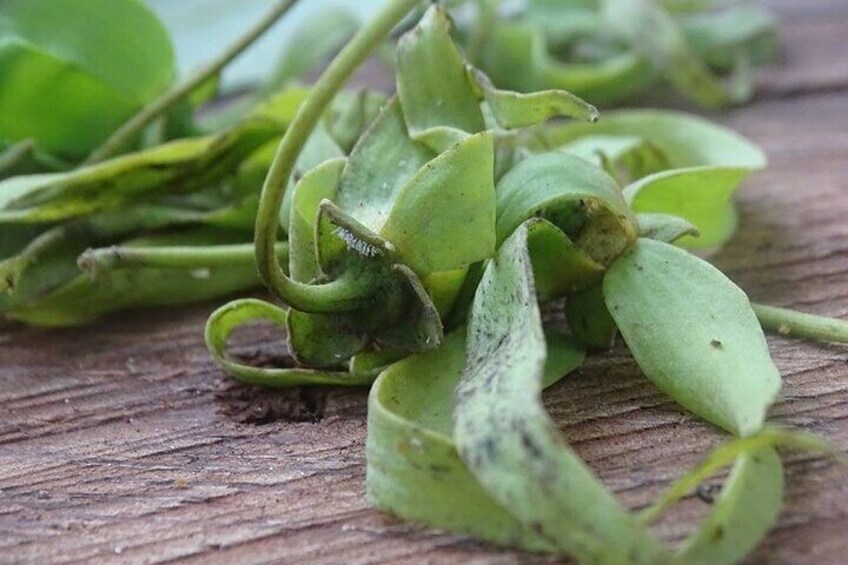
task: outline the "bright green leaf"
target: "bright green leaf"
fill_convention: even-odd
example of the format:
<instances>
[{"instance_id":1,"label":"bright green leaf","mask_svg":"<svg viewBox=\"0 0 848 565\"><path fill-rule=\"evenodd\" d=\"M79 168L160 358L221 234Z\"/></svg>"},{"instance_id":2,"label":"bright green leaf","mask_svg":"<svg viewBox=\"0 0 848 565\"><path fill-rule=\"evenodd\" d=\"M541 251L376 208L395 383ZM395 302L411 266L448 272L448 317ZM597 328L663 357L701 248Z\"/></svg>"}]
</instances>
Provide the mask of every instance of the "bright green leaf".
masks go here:
<instances>
[{"instance_id":1,"label":"bright green leaf","mask_svg":"<svg viewBox=\"0 0 848 565\"><path fill-rule=\"evenodd\" d=\"M164 91L171 83L175 74L172 46L166 30L145 4L138 0L5 0L0 6L0 72L4 78L0 91L0 139L15 141L32 138L45 151L73 159L81 159L142 106ZM61 120L49 118L51 114L63 116Z\"/></svg>"}]
</instances>

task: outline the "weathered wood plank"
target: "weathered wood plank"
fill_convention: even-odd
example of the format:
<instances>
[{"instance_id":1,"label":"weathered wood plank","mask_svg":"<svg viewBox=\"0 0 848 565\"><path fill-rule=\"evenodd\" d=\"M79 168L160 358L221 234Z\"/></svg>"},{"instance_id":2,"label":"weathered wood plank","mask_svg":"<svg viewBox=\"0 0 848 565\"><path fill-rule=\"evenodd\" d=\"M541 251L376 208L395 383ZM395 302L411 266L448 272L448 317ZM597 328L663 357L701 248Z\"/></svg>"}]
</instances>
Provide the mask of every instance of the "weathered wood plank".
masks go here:
<instances>
[{"instance_id":1,"label":"weathered wood plank","mask_svg":"<svg viewBox=\"0 0 848 565\"><path fill-rule=\"evenodd\" d=\"M298 420L319 411L319 421L275 421L262 425L240 423L229 413L249 409L255 398L232 386L207 357L200 333L210 304L173 313L165 311L116 316L86 328L51 332L15 326L0 331L0 562L162 561L172 559L209 563L285 561L319 563L419 562L507 563L547 561L400 522L368 508L364 498L365 391L337 390L310 393L310 410L304 410L301 393L289 393L288 403ZM848 93L838 90L848 70L818 75L824 53L838 66L845 63L832 38L812 46L822 25L822 8L786 28L792 78L764 78L787 83L792 95L772 94L722 119L767 148L771 167L748 183L740 195L743 229L715 259L754 299L848 318ZM568 440L630 507L644 506L720 437L709 427L694 420L643 380L624 350L595 360L553 389L546 402ZM797 455L788 459L788 496L780 523L749 562L783 564L841 564L848 549L848 482L844 471L826 461ZM848 449L848 348L772 339L771 347L786 383L772 420L807 427ZM695 499L686 501L658 524L656 531L668 540L680 539L706 507ZM273 330L238 335L236 347L240 354L259 357L280 354ZM832 31L845 23L834 17L845 3L830 1L826 27ZM287 411L286 401L277 400L276 410Z\"/></svg>"}]
</instances>

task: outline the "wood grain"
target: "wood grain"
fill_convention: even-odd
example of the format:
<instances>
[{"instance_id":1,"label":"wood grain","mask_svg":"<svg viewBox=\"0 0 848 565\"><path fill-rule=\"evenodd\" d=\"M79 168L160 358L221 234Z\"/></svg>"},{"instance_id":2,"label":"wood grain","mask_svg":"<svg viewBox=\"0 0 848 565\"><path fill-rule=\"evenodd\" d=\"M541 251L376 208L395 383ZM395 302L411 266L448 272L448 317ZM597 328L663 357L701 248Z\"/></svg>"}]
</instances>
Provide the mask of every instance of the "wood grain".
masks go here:
<instances>
[{"instance_id":1,"label":"wood grain","mask_svg":"<svg viewBox=\"0 0 848 565\"><path fill-rule=\"evenodd\" d=\"M85 328L52 332L17 326L0 329L0 561L33 563L182 561L204 563L521 563L550 561L404 523L369 508L364 498L365 390L298 391L275 396L275 413L289 413L294 421L243 423L245 412L267 421L268 403L233 385L208 358L200 336L203 323L213 304L186 309L117 315ZM740 195L743 229L713 260L757 300L848 319L848 65L848 9L843 1L800 2L774 2L789 15L785 30L787 65L764 76L765 91L755 104L720 118L765 147L772 163L747 184ZM711 428L694 420L643 379L625 350L597 358L553 389L545 400L567 439L629 507L644 506L720 438ZM779 524L748 562L773 564L843 564L848 550L848 474L828 461L798 455L787 458L787 501ZM848 348L771 339L772 351L786 382L771 419L807 428L848 449ZM691 498L671 512L655 529L666 540L680 539L707 507ZM281 354L280 336L265 327L237 336L236 349L242 355L257 358Z\"/></svg>"}]
</instances>

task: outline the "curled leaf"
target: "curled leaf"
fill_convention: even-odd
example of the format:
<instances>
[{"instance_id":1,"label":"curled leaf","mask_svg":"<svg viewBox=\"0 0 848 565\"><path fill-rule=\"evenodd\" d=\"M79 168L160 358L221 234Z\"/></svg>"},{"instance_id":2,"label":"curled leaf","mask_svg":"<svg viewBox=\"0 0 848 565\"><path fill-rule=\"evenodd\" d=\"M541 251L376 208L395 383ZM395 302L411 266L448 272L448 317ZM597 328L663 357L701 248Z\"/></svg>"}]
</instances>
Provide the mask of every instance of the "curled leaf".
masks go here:
<instances>
[{"instance_id":1,"label":"curled leaf","mask_svg":"<svg viewBox=\"0 0 848 565\"><path fill-rule=\"evenodd\" d=\"M546 90L529 93L523 93L498 89L492 84L490 79L478 69L468 66L467 71L469 79L477 88L487 103L498 124L505 129L523 128L540 124L553 117L569 117L594 123L599 119L598 110L587 102L565 90Z\"/></svg>"},{"instance_id":2,"label":"curled leaf","mask_svg":"<svg viewBox=\"0 0 848 565\"><path fill-rule=\"evenodd\" d=\"M765 447L758 450L753 449L739 456L710 514L685 542L680 555L684 561L724 565L731 565L738 562L758 544L778 517L783 496L784 477L780 457L773 447Z\"/></svg>"},{"instance_id":3,"label":"curled leaf","mask_svg":"<svg viewBox=\"0 0 848 565\"><path fill-rule=\"evenodd\" d=\"M233 330L242 324L259 320L269 321L281 327L285 327L286 311L271 304L257 299L242 299L232 301L213 312L206 324L205 337L207 346L213 358L230 374L240 380L249 384L271 387L289 387L305 385L338 385L347 386L368 385L376 376L375 372L353 373L326 371L298 368L266 368L249 366L230 359L225 352L228 339Z\"/></svg>"},{"instance_id":4,"label":"curled leaf","mask_svg":"<svg viewBox=\"0 0 848 565\"><path fill-rule=\"evenodd\" d=\"M503 241L522 221L540 214L557 226L591 258L602 265L608 264L635 240L636 229L634 220L615 181L602 170L583 159L559 152L550 152L531 156L517 164L513 169L503 176L497 185L497 228L498 241Z\"/></svg>"},{"instance_id":5,"label":"curled leaf","mask_svg":"<svg viewBox=\"0 0 848 565\"><path fill-rule=\"evenodd\" d=\"M468 329L468 360L456 393L454 438L460 455L485 491L524 524L532 527L538 535L561 551L588 562L658 563L669 559L667 554L594 476L591 471L565 444L545 412L540 399L546 351L527 248L527 224L520 227L501 247L496 258L488 265L475 297Z\"/></svg>"},{"instance_id":6,"label":"curled leaf","mask_svg":"<svg viewBox=\"0 0 848 565\"><path fill-rule=\"evenodd\" d=\"M684 33L671 16L654 0L606 0L602 3L604 18L611 28L632 46L634 50L650 61L656 70L664 75L680 92L707 107L718 107L744 101L751 91L746 84L735 89L721 81L691 47Z\"/></svg>"},{"instance_id":7,"label":"curled leaf","mask_svg":"<svg viewBox=\"0 0 848 565\"><path fill-rule=\"evenodd\" d=\"M644 213L636 215L641 237L671 243L685 236L699 237L699 230L692 224L686 220L677 216L667 214L655 213Z\"/></svg>"},{"instance_id":8,"label":"curled leaf","mask_svg":"<svg viewBox=\"0 0 848 565\"><path fill-rule=\"evenodd\" d=\"M434 351L412 355L391 366L378 377L369 396L368 418L366 492L371 503L400 517L425 523L431 526L472 535L498 544L516 546L537 551L555 551L556 547L538 535L533 528L521 522L483 490L457 453L452 437L453 392L460 379L466 360L465 327L446 335L444 346ZM562 334L552 332L547 335L549 352L545 369L544 386L552 384L581 363L584 355Z\"/></svg>"}]
</instances>

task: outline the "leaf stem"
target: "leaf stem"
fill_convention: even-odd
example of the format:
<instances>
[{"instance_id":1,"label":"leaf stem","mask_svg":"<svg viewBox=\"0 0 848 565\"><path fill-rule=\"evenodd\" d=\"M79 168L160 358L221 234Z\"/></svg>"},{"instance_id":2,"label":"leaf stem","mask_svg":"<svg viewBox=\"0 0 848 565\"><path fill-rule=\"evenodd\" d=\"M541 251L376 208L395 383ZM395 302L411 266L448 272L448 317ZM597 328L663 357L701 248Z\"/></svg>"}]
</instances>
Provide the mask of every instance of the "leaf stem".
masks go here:
<instances>
[{"instance_id":1,"label":"leaf stem","mask_svg":"<svg viewBox=\"0 0 848 565\"><path fill-rule=\"evenodd\" d=\"M753 308L764 330L777 333L781 335L842 343L848 343L848 321L804 313L784 308L752 303Z\"/></svg>"},{"instance_id":2,"label":"leaf stem","mask_svg":"<svg viewBox=\"0 0 848 565\"><path fill-rule=\"evenodd\" d=\"M123 268L170 268L187 269L253 265L255 261L254 247L252 243L202 246L183 246L141 247L114 246L87 250L77 259L78 266L95 278L103 272ZM368 299L369 291L375 287L374 276L360 270L352 270L332 281L322 284L304 284L286 278L287 284L286 294L302 311L316 313L336 313L361 308ZM289 247L287 242L278 242L274 249L277 259L283 261L287 259Z\"/></svg>"},{"instance_id":3,"label":"leaf stem","mask_svg":"<svg viewBox=\"0 0 848 565\"><path fill-rule=\"evenodd\" d=\"M639 512L636 517L641 523L646 525L652 522L670 507L689 494L700 484L724 467L731 464L741 454L766 447L782 447L831 457L842 465L848 464L848 459L836 448L826 441L812 434L799 430L787 429L768 425L758 434L744 438L733 439L716 447L707 458L703 460L685 475L676 480L655 503Z\"/></svg>"},{"instance_id":4,"label":"leaf stem","mask_svg":"<svg viewBox=\"0 0 848 565\"><path fill-rule=\"evenodd\" d=\"M146 106L118 129L99 147L92 152L83 164L90 165L114 156L123 147L126 142L159 116L166 112L212 76L216 74L249 47L286 13L297 0L280 0L245 34L240 37L215 59L199 69L184 82L166 92Z\"/></svg>"},{"instance_id":5,"label":"leaf stem","mask_svg":"<svg viewBox=\"0 0 848 565\"><path fill-rule=\"evenodd\" d=\"M253 265L255 259L252 243L198 246L131 247L123 246L114 246L86 250L78 259L79 267L93 275L100 272L121 268L134 267L189 268ZM276 248L276 253L285 260L288 255L288 242L280 242Z\"/></svg>"},{"instance_id":6,"label":"leaf stem","mask_svg":"<svg viewBox=\"0 0 848 565\"><path fill-rule=\"evenodd\" d=\"M302 305L295 302L299 299L306 298L306 294L298 291L299 296L292 295L298 285L309 288L286 277L274 251L279 221L279 210L282 204L285 189L294 168L296 161L315 126L336 94L356 69L404 17L411 10L418 4L419 0L390 0L370 23L363 27L339 53L315 84L284 135L263 185L255 229L255 248L257 264L261 278L269 288L293 307L303 310Z\"/></svg>"}]
</instances>

